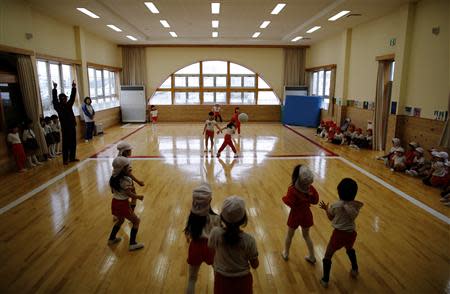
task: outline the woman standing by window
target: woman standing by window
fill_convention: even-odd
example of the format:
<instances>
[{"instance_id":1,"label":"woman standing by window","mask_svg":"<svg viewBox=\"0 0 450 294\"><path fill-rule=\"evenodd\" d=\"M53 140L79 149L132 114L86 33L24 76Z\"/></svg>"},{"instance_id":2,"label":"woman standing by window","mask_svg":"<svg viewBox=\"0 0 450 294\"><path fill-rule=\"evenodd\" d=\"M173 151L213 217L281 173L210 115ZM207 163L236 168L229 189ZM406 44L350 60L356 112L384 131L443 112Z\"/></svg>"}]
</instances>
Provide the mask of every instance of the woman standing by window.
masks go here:
<instances>
[{"instance_id":1,"label":"woman standing by window","mask_svg":"<svg viewBox=\"0 0 450 294\"><path fill-rule=\"evenodd\" d=\"M82 110L83 112L86 125L85 139L85 143L92 139L93 135L93 133L95 122L94 124L95 111L91 104L92 102L89 96L84 99L84 105L83 103Z\"/></svg>"}]
</instances>

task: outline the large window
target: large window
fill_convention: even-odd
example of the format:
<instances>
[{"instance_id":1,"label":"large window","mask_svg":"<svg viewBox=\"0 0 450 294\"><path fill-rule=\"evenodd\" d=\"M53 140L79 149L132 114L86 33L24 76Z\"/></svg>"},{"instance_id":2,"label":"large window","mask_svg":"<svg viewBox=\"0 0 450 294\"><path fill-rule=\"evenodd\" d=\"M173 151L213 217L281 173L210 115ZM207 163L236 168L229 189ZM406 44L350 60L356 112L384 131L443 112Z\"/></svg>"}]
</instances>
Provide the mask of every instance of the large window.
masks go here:
<instances>
[{"instance_id":1,"label":"large window","mask_svg":"<svg viewBox=\"0 0 450 294\"><path fill-rule=\"evenodd\" d=\"M72 83L75 74L73 66L56 62L44 60L37 60L37 66L39 85L44 116L49 116L57 113L56 112L53 107L52 100L52 94L53 82L56 82L58 85L58 93L65 93L69 98L71 93ZM79 115L79 110L76 102L73 108L75 114Z\"/></svg>"},{"instance_id":2,"label":"large window","mask_svg":"<svg viewBox=\"0 0 450 294\"><path fill-rule=\"evenodd\" d=\"M91 98L94 109L98 110L110 108L115 107L119 105L119 101L117 93L118 91L116 81L117 83L117 79L116 72L104 69L96 68L92 67L88 67L89 91L89 97Z\"/></svg>"},{"instance_id":3,"label":"large window","mask_svg":"<svg viewBox=\"0 0 450 294\"><path fill-rule=\"evenodd\" d=\"M310 72L310 92L312 96L322 96L323 98L322 109L328 109L330 101L330 94L331 74L331 70L323 69L318 70Z\"/></svg>"},{"instance_id":4,"label":"large window","mask_svg":"<svg viewBox=\"0 0 450 294\"><path fill-rule=\"evenodd\" d=\"M227 61L203 61L189 65L183 68L169 76L159 87L151 98L149 104L161 105L182 104L198 105L201 104L247 104L270 105L279 105L280 101L269 85L256 73L240 65Z\"/></svg>"}]
</instances>

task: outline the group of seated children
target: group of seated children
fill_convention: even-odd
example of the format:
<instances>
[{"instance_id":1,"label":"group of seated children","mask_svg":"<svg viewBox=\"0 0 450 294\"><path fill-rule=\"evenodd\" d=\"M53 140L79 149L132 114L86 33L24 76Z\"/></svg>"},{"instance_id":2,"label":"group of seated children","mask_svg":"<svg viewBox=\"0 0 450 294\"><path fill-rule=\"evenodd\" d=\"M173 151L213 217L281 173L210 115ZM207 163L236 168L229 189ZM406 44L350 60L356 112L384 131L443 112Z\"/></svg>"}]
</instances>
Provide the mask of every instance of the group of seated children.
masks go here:
<instances>
[{"instance_id":1,"label":"group of seated children","mask_svg":"<svg viewBox=\"0 0 450 294\"><path fill-rule=\"evenodd\" d=\"M36 134L33 130L33 121L27 120L23 125L19 124L15 124L10 127L7 137L7 141L11 148L12 153L17 166L17 170L20 172L26 171L26 167L31 168L42 164L42 162L38 160L37 155L39 148L39 144L36 138ZM40 125L45 136L48 149L47 159L55 158L57 155L61 154L60 150L61 133L60 135L61 128L57 114L50 117L40 118ZM22 135L20 135L20 127L23 127Z\"/></svg>"},{"instance_id":2,"label":"group of seated children","mask_svg":"<svg viewBox=\"0 0 450 294\"><path fill-rule=\"evenodd\" d=\"M368 129L364 135L361 128L356 128L354 124L351 123L351 119L347 118L341 126L337 126L337 124L331 120L325 121L321 121L316 133L320 137L326 139L327 141L337 145L343 145L345 144L351 147L356 149L365 148L372 149L372 129Z\"/></svg>"},{"instance_id":3,"label":"group of seated children","mask_svg":"<svg viewBox=\"0 0 450 294\"><path fill-rule=\"evenodd\" d=\"M449 182L450 184L448 153L444 151L439 151L433 148L428 151L431 157L431 160L427 160L424 155L425 151L417 142L409 142L406 152L402 146L399 138L392 138L392 145L393 145L388 154L377 158L384 161L386 166L387 166L393 171L404 172L409 175L416 177L420 177L425 185L436 187L443 189L441 202L443 202L445 206L450 206L450 193Z\"/></svg>"}]
</instances>

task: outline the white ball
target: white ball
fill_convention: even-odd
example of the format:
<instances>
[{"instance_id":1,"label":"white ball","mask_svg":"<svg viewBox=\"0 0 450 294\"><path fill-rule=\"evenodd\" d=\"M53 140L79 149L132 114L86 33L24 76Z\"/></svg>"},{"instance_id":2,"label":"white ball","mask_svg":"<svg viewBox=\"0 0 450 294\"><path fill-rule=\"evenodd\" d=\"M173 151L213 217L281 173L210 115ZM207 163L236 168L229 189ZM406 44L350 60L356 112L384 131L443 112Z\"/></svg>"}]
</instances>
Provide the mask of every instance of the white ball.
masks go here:
<instances>
[{"instance_id":1,"label":"white ball","mask_svg":"<svg viewBox=\"0 0 450 294\"><path fill-rule=\"evenodd\" d=\"M238 117L240 122L248 122L248 115L245 113L240 113Z\"/></svg>"}]
</instances>

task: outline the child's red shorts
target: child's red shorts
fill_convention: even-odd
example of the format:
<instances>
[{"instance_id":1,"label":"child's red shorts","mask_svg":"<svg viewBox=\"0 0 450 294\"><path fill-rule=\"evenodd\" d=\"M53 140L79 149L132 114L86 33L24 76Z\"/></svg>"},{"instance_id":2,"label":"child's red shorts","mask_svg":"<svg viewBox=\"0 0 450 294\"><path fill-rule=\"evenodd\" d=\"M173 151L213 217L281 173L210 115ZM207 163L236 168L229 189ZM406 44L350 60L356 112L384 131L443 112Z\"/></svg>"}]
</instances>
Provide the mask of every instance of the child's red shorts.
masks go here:
<instances>
[{"instance_id":1,"label":"child's red shorts","mask_svg":"<svg viewBox=\"0 0 450 294\"><path fill-rule=\"evenodd\" d=\"M449 177L447 176L442 177L436 176L432 176L430 180L432 186L437 187L443 187L447 186L449 181Z\"/></svg>"},{"instance_id":2,"label":"child's red shorts","mask_svg":"<svg viewBox=\"0 0 450 294\"><path fill-rule=\"evenodd\" d=\"M201 238L197 240L191 240L189 247L189 250L187 262L189 265L196 266L200 266L202 262L204 262L209 265L212 265L214 261L214 257L215 253L214 250L208 247L208 239L204 238Z\"/></svg>"},{"instance_id":3,"label":"child's red shorts","mask_svg":"<svg viewBox=\"0 0 450 294\"><path fill-rule=\"evenodd\" d=\"M151 117L151 119L152 123L156 123L158 118L157 116L155 116Z\"/></svg>"},{"instance_id":4,"label":"child's red shorts","mask_svg":"<svg viewBox=\"0 0 450 294\"><path fill-rule=\"evenodd\" d=\"M125 218L131 220L131 217L133 213L130 207L128 199L126 200L119 200L114 198L112 199L111 210L113 215L119 218Z\"/></svg>"},{"instance_id":5,"label":"child's red shorts","mask_svg":"<svg viewBox=\"0 0 450 294\"><path fill-rule=\"evenodd\" d=\"M308 208L306 211L306 209L300 212L298 211L293 211L291 208L288 219L287 224L289 228L296 229L300 226L303 228L308 228L312 226L313 226L313 217L311 212Z\"/></svg>"},{"instance_id":6,"label":"child's red shorts","mask_svg":"<svg viewBox=\"0 0 450 294\"><path fill-rule=\"evenodd\" d=\"M206 138L214 138L214 130L212 131L210 130L206 130L205 134Z\"/></svg>"},{"instance_id":7,"label":"child's red shorts","mask_svg":"<svg viewBox=\"0 0 450 294\"><path fill-rule=\"evenodd\" d=\"M251 273L243 276L235 277L228 277L221 274L215 271L214 288L214 294L231 294L229 293L238 294L236 293L243 294L253 294L253 279Z\"/></svg>"},{"instance_id":8,"label":"child's red shorts","mask_svg":"<svg viewBox=\"0 0 450 294\"><path fill-rule=\"evenodd\" d=\"M353 248L354 243L356 239L357 235L356 231L350 232L334 229L328 245L333 251L334 252L344 247L348 250Z\"/></svg>"}]
</instances>

